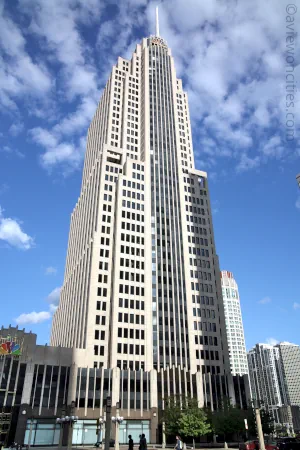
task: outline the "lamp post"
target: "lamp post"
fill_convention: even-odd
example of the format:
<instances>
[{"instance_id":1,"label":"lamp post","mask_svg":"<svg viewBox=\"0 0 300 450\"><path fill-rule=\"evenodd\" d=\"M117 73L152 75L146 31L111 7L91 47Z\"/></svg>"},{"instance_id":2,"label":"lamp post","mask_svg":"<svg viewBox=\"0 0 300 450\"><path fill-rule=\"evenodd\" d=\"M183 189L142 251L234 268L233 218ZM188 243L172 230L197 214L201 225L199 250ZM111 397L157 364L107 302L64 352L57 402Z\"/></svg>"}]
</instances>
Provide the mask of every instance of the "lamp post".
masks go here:
<instances>
[{"instance_id":1,"label":"lamp post","mask_svg":"<svg viewBox=\"0 0 300 450\"><path fill-rule=\"evenodd\" d=\"M253 404L254 404L255 414L256 423L259 441L259 444L260 450L266 450L265 447L264 438L261 421L260 410L258 402L256 399L254 399Z\"/></svg>"},{"instance_id":2,"label":"lamp post","mask_svg":"<svg viewBox=\"0 0 300 450\"><path fill-rule=\"evenodd\" d=\"M102 432L102 427L106 426L105 425L106 419L106 415L104 412L104 417L100 417L98 420L98 434L97 443L98 445L101 441L101 448L104 446L102 445L104 432Z\"/></svg>"},{"instance_id":3,"label":"lamp post","mask_svg":"<svg viewBox=\"0 0 300 450\"><path fill-rule=\"evenodd\" d=\"M65 426L69 426L72 428L74 423L76 423L78 419L78 416L73 416L75 415L69 416L65 416L66 408L65 410L65 406L62 410L62 415L61 417L56 419L56 423L61 425L60 437L59 442L59 448L62 448L63 434L63 430ZM69 447L69 438L67 446Z\"/></svg>"},{"instance_id":4,"label":"lamp post","mask_svg":"<svg viewBox=\"0 0 300 450\"><path fill-rule=\"evenodd\" d=\"M123 422L124 418L125 417L119 416L119 405L117 402L116 415L117 416L113 416L111 420L112 420L113 424L114 422L116 427L115 440L115 450L119 450L119 425Z\"/></svg>"}]
</instances>

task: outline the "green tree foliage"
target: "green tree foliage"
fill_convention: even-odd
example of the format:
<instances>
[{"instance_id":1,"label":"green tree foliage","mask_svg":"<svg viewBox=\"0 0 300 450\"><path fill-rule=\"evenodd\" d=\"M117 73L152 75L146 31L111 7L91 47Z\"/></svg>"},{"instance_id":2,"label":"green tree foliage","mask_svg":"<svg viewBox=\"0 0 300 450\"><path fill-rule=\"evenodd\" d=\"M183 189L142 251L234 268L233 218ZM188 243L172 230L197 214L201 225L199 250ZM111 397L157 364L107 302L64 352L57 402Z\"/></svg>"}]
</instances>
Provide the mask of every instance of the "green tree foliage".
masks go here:
<instances>
[{"instance_id":1,"label":"green tree foliage","mask_svg":"<svg viewBox=\"0 0 300 450\"><path fill-rule=\"evenodd\" d=\"M219 435L223 435L225 440L227 436L234 434L241 434L244 430L244 425L245 411L238 408L230 404L228 400L224 399L223 402L222 408L213 412L211 416L212 424L215 433Z\"/></svg>"},{"instance_id":2,"label":"green tree foliage","mask_svg":"<svg viewBox=\"0 0 300 450\"><path fill-rule=\"evenodd\" d=\"M210 425L207 420L207 416L203 410L197 407L195 408L191 408L182 412L178 421L179 430L179 434L184 437L192 437L193 441L193 446L195 449L195 438L206 435L212 431Z\"/></svg>"},{"instance_id":3,"label":"green tree foliage","mask_svg":"<svg viewBox=\"0 0 300 450\"><path fill-rule=\"evenodd\" d=\"M261 422L264 435L265 434L270 434L274 432L274 419L272 415L266 410L262 407L260 410ZM250 435L257 436L256 424L255 415L255 411L252 405L251 404L248 408L247 412L247 416L249 431Z\"/></svg>"},{"instance_id":4,"label":"green tree foliage","mask_svg":"<svg viewBox=\"0 0 300 450\"><path fill-rule=\"evenodd\" d=\"M198 405L197 399L189 397L181 398L178 396L173 396L164 400L165 404L162 419L165 423L165 431L168 436L179 434L185 438L190 437L195 438L207 434L211 431L210 425L207 421L207 417L203 409L199 408Z\"/></svg>"}]
</instances>

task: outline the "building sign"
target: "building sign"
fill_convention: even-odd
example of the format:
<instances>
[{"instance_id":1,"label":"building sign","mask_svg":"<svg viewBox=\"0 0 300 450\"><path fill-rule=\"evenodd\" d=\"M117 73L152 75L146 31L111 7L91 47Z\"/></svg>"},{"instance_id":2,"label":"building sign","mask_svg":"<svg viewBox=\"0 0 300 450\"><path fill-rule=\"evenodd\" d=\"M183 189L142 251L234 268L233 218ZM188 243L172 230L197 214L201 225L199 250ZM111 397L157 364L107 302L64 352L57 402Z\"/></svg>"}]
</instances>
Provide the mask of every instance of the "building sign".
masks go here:
<instances>
[{"instance_id":1,"label":"building sign","mask_svg":"<svg viewBox=\"0 0 300 450\"><path fill-rule=\"evenodd\" d=\"M165 40L157 36L150 36L151 40L151 44L153 45L157 45L161 46L165 48L167 48L167 44Z\"/></svg>"},{"instance_id":2,"label":"building sign","mask_svg":"<svg viewBox=\"0 0 300 450\"><path fill-rule=\"evenodd\" d=\"M21 354L21 350L20 345L15 342L11 340L3 340L5 341L0 344L0 356L10 355L15 356L20 356Z\"/></svg>"}]
</instances>

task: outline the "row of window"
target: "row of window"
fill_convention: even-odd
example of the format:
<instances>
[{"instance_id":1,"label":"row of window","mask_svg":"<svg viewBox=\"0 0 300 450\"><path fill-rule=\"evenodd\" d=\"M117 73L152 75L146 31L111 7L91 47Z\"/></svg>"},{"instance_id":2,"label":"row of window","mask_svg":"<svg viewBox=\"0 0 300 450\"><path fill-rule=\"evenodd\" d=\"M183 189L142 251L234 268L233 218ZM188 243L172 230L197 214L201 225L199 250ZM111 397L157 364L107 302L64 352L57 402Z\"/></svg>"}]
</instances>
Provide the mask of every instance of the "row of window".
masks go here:
<instances>
[{"instance_id":1,"label":"row of window","mask_svg":"<svg viewBox=\"0 0 300 450\"><path fill-rule=\"evenodd\" d=\"M192 302L200 304L200 300L201 300L201 304L212 305L214 305L214 299L213 297L203 296L196 295L192 295Z\"/></svg>"},{"instance_id":2,"label":"row of window","mask_svg":"<svg viewBox=\"0 0 300 450\"><path fill-rule=\"evenodd\" d=\"M213 289L212 285L205 284L201 283L197 283L191 282L191 289L194 290L203 292L207 292L212 293L213 291Z\"/></svg>"},{"instance_id":3,"label":"row of window","mask_svg":"<svg viewBox=\"0 0 300 450\"><path fill-rule=\"evenodd\" d=\"M218 331L217 330L216 327L216 323L212 322L204 322L200 321L198 322L194 321L194 330L197 331L214 332Z\"/></svg>"},{"instance_id":4,"label":"row of window","mask_svg":"<svg viewBox=\"0 0 300 450\"><path fill-rule=\"evenodd\" d=\"M144 370L144 362L135 361L131 361L123 360L125 361L117 360L117 367L119 367L121 369L125 370L129 368L129 369L138 371L140 370Z\"/></svg>"},{"instance_id":5,"label":"row of window","mask_svg":"<svg viewBox=\"0 0 300 450\"><path fill-rule=\"evenodd\" d=\"M144 296L144 287L134 286L132 286L120 284L119 287L119 293L130 294L128 295Z\"/></svg>"},{"instance_id":6,"label":"row of window","mask_svg":"<svg viewBox=\"0 0 300 450\"><path fill-rule=\"evenodd\" d=\"M136 339L140 339L144 340L145 338L145 332L144 330L123 328L118 328L118 337L123 338Z\"/></svg>"},{"instance_id":7,"label":"row of window","mask_svg":"<svg viewBox=\"0 0 300 450\"><path fill-rule=\"evenodd\" d=\"M199 199L198 197L193 197L185 195L185 201L188 202L195 203L199 204L204 205L204 203L203 199Z\"/></svg>"},{"instance_id":8,"label":"row of window","mask_svg":"<svg viewBox=\"0 0 300 450\"><path fill-rule=\"evenodd\" d=\"M124 241L139 244L144 245L144 237L137 236L133 234L133 235L121 233L121 240Z\"/></svg>"},{"instance_id":9,"label":"row of window","mask_svg":"<svg viewBox=\"0 0 300 450\"><path fill-rule=\"evenodd\" d=\"M102 346L94 345L94 355L99 355L104 356L104 346Z\"/></svg>"},{"instance_id":10,"label":"row of window","mask_svg":"<svg viewBox=\"0 0 300 450\"><path fill-rule=\"evenodd\" d=\"M209 251L206 249L201 249L194 247L189 247L189 253L191 254L207 257L209 257Z\"/></svg>"},{"instance_id":11,"label":"row of window","mask_svg":"<svg viewBox=\"0 0 300 450\"><path fill-rule=\"evenodd\" d=\"M206 345L214 346L218 346L218 341L217 337L209 336L204 336L200 335L200 336L195 335L195 344Z\"/></svg>"},{"instance_id":12,"label":"row of window","mask_svg":"<svg viewBox=\"0 0 300 450\"><path fill-rule=\"evenodd\" d=\"M98 325L106 325L106 317L105 315L101 316L100 315L96 315L95 320L95 324Z\"/></svg>"},{"instance_id":13,"label":"row of window","mask_svg":"<svg viewBox=\"0 0 300 450\"><path fill-rule=\"evenodd\" d=\"M201 238L193 236L188 235L188 242L191 243L195 244L208 246L208 239L204 238Z\"/></svg>"},{"instance_id":14,"label":"row of window","mask_svg":"<svg viewBox=\"0 0 300 450\"><path fill-rule=\"evenodd\" d=\"M117 353L140 355L144 355L145 353L145 346L136 344L137 345L131 344L126 344L128 343L121 344L123 343L118 343L117 346Z\"/></svg>"},{"instance_id":15,"label":"row of window","mask_svg":"<svg viewBox=\"0 0 300 450\"><path fill-rule=\"evenodd\" d=\"M206 350L196 350L196 357L197 359L214 360L219 360L219 353L220 352L211 350L212 351Z\"/></svg>"},{"instance_id":16,"label":"row of window","mask_svg":"<svg viewBox=\"0 0 300 450\"><path fill-rule=\"evenodd\" d=\"M144 274L134 273L130 272L126 272L120 271L120 278L121 280L125 280L129 281L129 280L133 282L139 282L144 283Z\"/></svg>"},{"instance_id":17,"label":"row of window","mask_svg":"<svg viewBox=\"0 0 300 450\"><path fill-rule=\"evenodd\" d=\"M144 211L144 204L132 202L124 200L122 200L122 207L123 207Z\"/></svg>"},{"instance_id":18,"label":"row of window","mask_svg":"<svg viewBox=\"0 0 300 450\"><path fill-rule=\"evenodd\" d=\"M127 259L123 258L120 258L120 266L125 267L130 267L132 268L144 270L144 263L143 261Z\"/></svg>"},{"instance_id":19,"label":"row of window","mask_svg":"<svg viewBox=\"0 0 300 450\"><path fill-rule=\"evenodd\" d=\"M144 257L144 251L143 247L142 249L131 246L130 247L128 246L121 245L120 248L120 252L124 254L129 254L133 256Z\"/></svg>"},{"instance_id":20,"label":"row of window","mask_svg":"<svg viewBox=\"0 0 300 450\"><path fill-rule=\"evenodd\" d=\"M215 319L216 315L214 310L207 309L193 308L193 316L197 317L210 318Z\"/></svg>"},{"instance_id":21,"label":"row of window","mask_svg":"<svg viewBox=\"0 0 300 450\"><path fill-rule=\"evenodd\" d=\"M119 307L121 307L133 309L139 309L144 310L144 301L136 300L132 300L127 299L119 298Z\"/></svg>"}]
</instances>

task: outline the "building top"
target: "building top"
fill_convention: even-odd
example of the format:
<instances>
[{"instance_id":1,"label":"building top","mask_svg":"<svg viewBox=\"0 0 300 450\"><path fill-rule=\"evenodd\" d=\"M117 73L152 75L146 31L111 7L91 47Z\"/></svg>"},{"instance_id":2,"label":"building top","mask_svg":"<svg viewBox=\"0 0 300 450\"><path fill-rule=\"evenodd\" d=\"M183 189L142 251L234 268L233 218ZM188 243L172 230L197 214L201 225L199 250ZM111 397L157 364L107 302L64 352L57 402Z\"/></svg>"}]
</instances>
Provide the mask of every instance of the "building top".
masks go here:
<instances>
[{"instance_id":1,"label":"building top","mask_svg":"<svg viewBox=\"0 0 300 450\"><path fill-rule=\"evenodd\" d=\"M228 271L223 270L222 272L221 270L221 278L232 278L233 280L234 276L233 278L233 273Z\"/></svg>"},{"instance_id":2,"label":"building top","mask_svg":"<svg viewBox=\"0 0 300 450\"><path fill-rule=\"evenodd\" d=\"M276 345L278 346L282 346L280 345L284 346L282 345L290 346L299 347L299 345L297 344L292 343L285 341L284 342L280 342L280 343Z\"/></svg>"}]
</instances>

